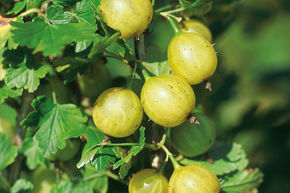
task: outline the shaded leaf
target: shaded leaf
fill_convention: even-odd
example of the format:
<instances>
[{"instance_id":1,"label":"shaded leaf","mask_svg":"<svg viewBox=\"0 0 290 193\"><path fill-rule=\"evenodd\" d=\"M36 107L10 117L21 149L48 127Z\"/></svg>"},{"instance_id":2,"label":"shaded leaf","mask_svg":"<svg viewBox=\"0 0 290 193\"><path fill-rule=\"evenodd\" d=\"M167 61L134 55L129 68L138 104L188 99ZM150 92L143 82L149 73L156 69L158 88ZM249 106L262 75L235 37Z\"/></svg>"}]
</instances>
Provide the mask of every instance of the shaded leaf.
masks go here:
<instances>
[{"instance_id":1,"label":"shaded leaf","mask_svg":"<svg viewBox=\"0 0 290 193\"><path fill-rule=\"evenodd\" d=\"M99 193L106 193L108 190L108 177L103 175L98 175L101 173L97 169L90 164L87 164L85 167L85 169L82 174L83 174L84 178L84 180L90 184L93 189Z\"/></svg>"},{"instance_id":2,"label":"shaded leaf","mask_svg":"<svg viewBox=\"0 0 290 193\"><path fill-rule=\"evenodd\" d=\"M20 151L22 153L26 156L26 164L28 167L28 168L32 170L37 168L40 164L44 164L45 160L45 159L42 153L40 147L39 149L38 145L32 138L28 137L27 137L22 144Z\"/></svg>"},{"instance_id":3,"label":"shaded leaf","mask_svg":"<svg viewBox=\"0 0 290 193\"><path fill-rule=\"evenodd\" d=\"M65 12L63 11L63 7L59 5L55 6L49 6L47 10L47 17L50 23L55 24L66 24L70 23L70 22L73 18L72 14L69 12Z\"/></svg>"},{"instance_id":4,"label":"shaded leaf","mask_svg":"<svg viewBox=\"0 0 290 193\"><path fill-rule=\"evenodd\" d=\"M3 103L5 99L10 98L8 97L12 98L22 95L22 89L13 89L9 87L6 85L2 85L2 88L0 85L0 103Z\"/></svg>"},{"instance_id":5,"label":"shaded leaf","mask_svg":"<svg viewBox=\"0 0 290 193\"><path fill-rule=\"evenodd\" d=\"M7 70L7 75L5 81L5 82L10 88L14 88L15 87L19 89L26 89L31 93L35 91L38 87L40 83L40 79L45 77L46 74L51 70L50 66L45 64L40 66L32 65L27 63L27 59L25 57L25 59L21 64L20 63L18 68L14 68L12 67Z\"/></svg>"},{"instance_id":6,"label":"shaded leaf","mask_svg":"<svg viewBox=\"0 0 290 193\"><path fill-rule=\"evenodd\" d=\"M210 159L212 159L213 163L211 163L207 161L202 161L192 160L185 158L180 161L180 163L186 165L199 164L205 166L217 175L222 175L230 173L236 170L240 171L246 168L248 164L248 160L244 151L241 146L241 145L235 143L232 145L225 144L221 143L215 143L213 147L209 150L208 154Z\"/></svg>"},{"instance_id":7,"label":"shaded leaf","mask_svg":"<svg viewBox=\"0 0 290 193\"><path fill-rule=\"evenodd\" d=\"M15 161L15 157L17 156L17 147L13 145L11 139L7 138L1 132L0 135L0 167L0 171L2 170L9 165Z\"/></svg>"},{"instance_id":8,"label":"shaded leaf","mask_svg":"<svg viewBox=\"0 0 290 193\"><path fill-rule=\"evenodd\" d=\"M146 138L145 135L145 127L140 127L140 132L139 145L135 146L133 146L131 147L128 155L120 159L120 160L113 164L113 169L116 169L122 165L127 163L131 160L133 156L135 156L142 151L143 147L144 147Z\"/></svg>"},{"instance_id":9,"label":"shaded leaf","mask_svg":"<svg viewBox=\"0 0 290 193\"><path fill-rule=\"evenodd\" d=\"M94 127L95 126L89 126L86 130L86 131L83 135L87 138L87 143L83 150L81 159L78 163L77 166L78 168L82 167L86 164L90 163L91 162L98 171L102 171L106 169L110 166L110 163L114 163L116 159L113 150L111 150L115 147L100 147L102 146L94 147L98 144L101 143L105 139L105 135Z\"/></svg>"},{"instance_id":10,"label":"shaded leaf","mask_svg":"<svg viewBox=\"0 0 290 193\"><path fill-rule=\"evenodd\" d=\"M248 193L257 187L262 183L263 179L263 175L260 171L259 169L251 169L249 170L244 170L234 175L223 180L221 183L222 190L227 193L239 193L243 192L244 193Z\"/></svg>"},{"instance_id":11,"label":"shaded leaf","mask_svg":"<svg viewBox=\"0 0 290 193\"><path fill-rule=\"evenodd\" d=\"M54 185L50 192L51 193L81 193L79 192L93 193L93 190L90 185L84 182L81 182L74 186L74 183L70 181L62 181L58 184Z\"/></svg>"},{"instance_id":12,"label":"shaded leaf","mask_svg":"<svg viewBox=\"0 0 290 193\"><path fill-rule=\"evenodd\" d=\"M29 181L28 181L25 179L18 179L14 184L11 189L10 192L11 193L28 193L32 190L33 186L33 184Z\"/></svg>"},{"instance_id":13,"label":"shaded leaf","mask_svg":"<svg viewBox=\"0 0 290 193\"><path fill-rule=\"evenodd\" d=\"M87 121L87 117L83 115L79 109L75 105L71 104L66 104L62 105L56 104L51 103L46 97L40 96L33 100L32 105L34 111L28 114L28 116L22 121L21 125L26 128L38 129L36 133L33 138L37 142L45 157L56 153L59 149L63 149L66 145L66 141L71 131L77 131L85 127L84 123Z\"/></svg>"},{"instance_id":14,"label":"shaded leaf","mask_svg":"<svg viewBox=\"0 0 290 193\"><path fill-rule=\"evenodd\" d=\"M93 46L89 55L89 58L91 58L98 55L99 54L107 47L113 43L119 38L120 34L119 32L109 37L103 37L105 36L97 35L97 36L93 42Z\"/></svg>"}]
</instances>

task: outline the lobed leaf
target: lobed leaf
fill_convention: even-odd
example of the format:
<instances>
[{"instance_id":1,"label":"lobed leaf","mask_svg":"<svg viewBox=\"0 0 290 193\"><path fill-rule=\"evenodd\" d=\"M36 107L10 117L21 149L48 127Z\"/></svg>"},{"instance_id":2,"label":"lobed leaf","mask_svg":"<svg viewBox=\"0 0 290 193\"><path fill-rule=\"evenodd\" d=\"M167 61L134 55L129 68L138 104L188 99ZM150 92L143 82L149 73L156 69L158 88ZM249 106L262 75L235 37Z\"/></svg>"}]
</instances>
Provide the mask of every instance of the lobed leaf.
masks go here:
<instances>
[{"instance_id":1,"label":"lobed leaf","mask_svg":"<svg viewBox=\"0 0 290 193\"><path fill-rule=\"evenodd\" d=\"M25 59L21 64L20 63L18 68L14 68L12 67L7 70L7 75L5 81L5 82L10 88L14 88L15 87L18 89L26 89L31 93L35 91L38 87L40 83L40 79L45 77L46 74L51 70L50 66L45 64L40 66L32 65L27 62L28 61L25 57Z\"/></svg>"},{"instance_id":2,"label":"lobed leaf","mask_svg":"<svg viewBox=\"0 0 290 193\"><path fill-rule=\"evenodd\" d=\"M39 149L38 145L32 138L28 137L27 137L22 144L21 149L20 147L20 152L24 154L26 157L26 164L28 167L28 168L32 170L37 168L40 165L45 163L45 158L42 153L40 147Z\"/></svg>"},{"instance_id":3,"label":"lobed leaf","mask_svg":"<svg viewBox=\"0 0 290 193\"><path fill-rule=\"evenodd\" d=\"M243 149L241 145L235 143L232 145L225 144L221 143L215 143L215 145L209 150L208 155L210 159L212 159L213 163L211 163L207 161L200 161L188 159L186 158L181 160L180 163L186 165L199 164L205 166L217 175L221 175L228 174L236 170L240 171L246 168L249 162Z\"/></svg>"},{"instance_id":4,"label":"lobed leaf","mask_svg":"<svg viewBox=\"0 0 290 193\"><path fill-rule=\"evenodd\" d=\"M91 162L97 170L98 171L102 171L106 169L110 166L110 163L114 163L116 159L114 154L113 147L103 147L99 146L95 147L97 144L101 143L105 139L105 135L96 128L92 126L89 126L83 134L84 135L87 141L87 143L83 150L81 160L78 162L77 167L80 168L87 164Z\"/></svg>"},{"instance_id":5,"label":"lobed leaf","mask_svg":"<svg viewBox=\"0 0 290 193\"><path fill-rule=\"evenodd\" d=\"M63 12L62 7L60 6L50 6L47 11L46 20L37 20L34 22L20 23L14 22L10 24L15 28L12 31L14 40L21 45L25 46L24 45L34 49L34 53L42 51L44 56L54 56L61 55L63 47L68 44L73 42L77 42L87 40L94 40L96 37L95 31L97 30L96 25L88 25L85 23L69 23L72 19L72 15L68 12Z\"/></svg>"},{"instance_id":6,"label":"lobed leaf","mask_svg":"<svg viewBox=\"0 0 290 193\"><path fill-rule=\"evenodd\" d=\"M131 160L133 156L135 156L139 153L141 152L144 147L146 138L145 135L145 127L140 127L140 132L139 145L135 146L132 146L129 151L129 154L126 156L120 159L120 160L113 164L113 169L116 169L122 165L127 163Z\"/></svg>"},{"instance_id":7,"label":"lobed leaf","mask_svg":"<svg viewBox=\"0 0 290 193\"><path fill-rule=\"evenodd\" d=\"M26 128L38 129L36 133L33 138L37 142L45 157L56 153L59 149L63 149L66 144L66 139L69 138L69 133L73 131L77 131L83 128L86 121L87 121L87 117L83 115L79 109L75 105L71 104L66 104L62 105L56 104L51 103L46 97L40 96L33 100L32 105L34 111L28 114L28 116L22 121L21 125Z\"/></svg>"},{"instance_id":8,"label":"lobed leaf","mask_svg":"<svg viewBox=\"0 0 290 193\"><path fill-rule=\"evenodd\" d=\"M33 188L33 184L29 181L25 179L18 179L14 184L11 189L10 192L11 193L29 193Z\"/></svg>"},{"instance_id":9,"label":"lobed leaf","mask_svg":"<svg viewBox=\"0 0 290 193\"><path fill-rule=\"evenodd\" d=\"M250 192L261 184L263 180L263 175L260 171L259 169L252 169L248 170L244 170L234 175L227 178L221 182L221 186L223 191L227 193L239 193L243 192L246 193L250 193Z\"/></svg>"}]
</instances>

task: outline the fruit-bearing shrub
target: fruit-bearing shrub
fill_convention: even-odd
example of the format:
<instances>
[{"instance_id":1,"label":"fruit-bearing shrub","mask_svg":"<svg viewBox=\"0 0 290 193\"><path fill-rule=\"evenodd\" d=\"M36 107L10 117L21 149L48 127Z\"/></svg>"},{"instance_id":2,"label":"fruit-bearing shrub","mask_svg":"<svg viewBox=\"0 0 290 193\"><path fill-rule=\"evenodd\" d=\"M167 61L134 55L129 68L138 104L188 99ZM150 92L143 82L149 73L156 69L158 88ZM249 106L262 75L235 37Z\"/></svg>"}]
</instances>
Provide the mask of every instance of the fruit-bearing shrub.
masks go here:
<instances>
[{"instance_id":1,"label":"fruit-bearing shrub","mask_svg":"<svg viewBox=\"0 0 290 193\"><path fill-rule=\"evenodd\" d=\"M228 144L216 140L218 130L203 103L215 88L209 86L216 71L218 60L214 45L214 38L207 24L206 15L211 10L205 9L212 1L178 1L122 0L102 0L98 1L83 0L79 1L23 1L7 4L10 9L4 11L0 17L0 184L0 192L28 192L43 193L74 192L103 193L107 192L152 193L190 193L253 192L263 179L258 168L250 172L246 169L248 162L241 146L237 144ZM155 34L167 37L167 42L154 41L153 49L151 37ZM161 31L155 30L160 23L165 26ZM147 44L151 44L151 49L147 49Z\"/></svg>"}]
</instances>

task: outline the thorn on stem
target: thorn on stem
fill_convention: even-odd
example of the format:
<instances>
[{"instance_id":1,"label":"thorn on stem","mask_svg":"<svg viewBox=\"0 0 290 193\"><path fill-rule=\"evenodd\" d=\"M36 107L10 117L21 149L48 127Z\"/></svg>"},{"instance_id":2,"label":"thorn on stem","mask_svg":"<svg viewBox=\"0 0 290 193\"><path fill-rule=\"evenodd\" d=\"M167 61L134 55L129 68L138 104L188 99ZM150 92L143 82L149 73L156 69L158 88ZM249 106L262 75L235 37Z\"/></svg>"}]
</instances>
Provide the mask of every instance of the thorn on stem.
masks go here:
<instances>
[{"instance_id":1,"label":"thorn on stem","mask_svg":"<svg viewBox=\"0 0 290 193\"><path fill-rule=\"evenodd\" d=\"M254 169L253 171L253 168L249 168L245 170L249 173L253 173Z\"/></svg>"},{"instance_id":2,"label":"thorn on stem","mask_svg":"<svg viewBox=\"0 0 290 193\"><path fill-rule=\"evenodd\" d=\"M107 143L110 139L110 137L109 136L105 136L105 137L102 141L102 143ZM101 146L104 147L104 145Z\"/></svg>"},{"instance_id":3,"label":"thorn on stem","mask_svg":"<svg viewBox=\"0 0 290 193\"><path fill-rule=\"evenodd\" d=\"M157 143L154 139L152 142L152 144L156 147L157 147Z\"/></svg>"},{"instance_id":4,"label":"thorn on stem","mask_svg":"<svg viewBox=\"0 0 290 193\"><path fill-rule=\"evenodd\" d=\"M214 161L209 155L207 151L205 154L206 160L208 163L213 164L214 162Z\"/></svg>"},{"instance_id":5,"label":"thorn on stem","mask_svg":"<svg viewBox=\"0 0 290 193\"><path fill-rule=\"evenodd\" d=\"M87 143L88 140L86 135L81 135L80 138L81 140L85 140Z\"/></svg>"},{"instance_id":6,"label":"thorn on stem","mask_svg":"<svg viewBox=\"0 0 290 193\"><path fill-rule=\"evenodd\" d=\"M211 158L207 158L207 162L211 164L215 163L213 162L215 161Z\"/></svg>"},{"instance_id":7,"label":"thorn on stem","mask_svg":"<svg viewBox=\"0 0 290 193\"><path fill-rule=\"evenodd\" d=\"M209 81L207 81L205 87L205 89L210 91L211 93L212 89L211 82Z\"/></svg>"},{"instance_id":8,"label":"thorn on stem","mask_svg":"<svg viewBox=\"0 0 290 193\"><path fill-rule=\"evenodd\" d=\"M197 119L197 118L193 116L189 118L190 123L193 124L200 125L200 123Z\"/></svg>"},{"instance_id":9,"label":"thorn on stem","mask_svg":"<svg viewBox=\"0 0 290 193\"><path fill-rule=\"evenodd\" d=\"M109 162L109 166L108 169L112 169L113 167L113 163Z\"/></svg>"}]
</instances>

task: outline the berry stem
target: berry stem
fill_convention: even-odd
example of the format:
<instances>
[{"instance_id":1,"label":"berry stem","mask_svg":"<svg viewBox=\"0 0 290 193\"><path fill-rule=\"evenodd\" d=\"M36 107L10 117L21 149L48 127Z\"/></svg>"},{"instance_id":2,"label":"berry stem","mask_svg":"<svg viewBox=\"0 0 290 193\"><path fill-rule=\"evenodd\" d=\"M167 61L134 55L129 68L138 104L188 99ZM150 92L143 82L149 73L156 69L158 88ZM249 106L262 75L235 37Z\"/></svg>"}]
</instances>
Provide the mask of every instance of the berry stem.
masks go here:
<instances>
[{"instance_id":1,"label":"berry stem","mask_svg":"<svg viewBox=\"0 0 290 193\"><path fill-rule=\"evenodd\" d=\"M130 90L131 88L132 90L133 82L136 76L137 64L136 62L135 62L133 71L129 79L127 86Z\"/></svg>"},{"instance_id":2,"label":"berry stem","mask_svg":"<svg viewBox=\"0 0 290 193\"><path fill-rule=\"evenodd\" d=\"M169 157L173 165L174 169L175 170L181 167L181 165L177 162L173 156L174 155L170 155Z\"/></svg>"},{"instance_id":3,"label":"berry stem","mask_svg":"<svg viewBox=\"0 0 290 193\"><path fill-rule=\"evenodd\" d=\"M141 71L143 75L145 80L147 80L151 77L145 68L142 66L141 69Z\"/></svg>"},{"instance_id":4,"label":"berry stem","mask_svg":"<svg viewBox=\"0 0 290 193\"><path fill-rule=\"evenodd\" d=\"M53 90L52 94L53 104L57 104L56 94Z\"/></svg>"},{"instance_id":5,"label":"berry stem","mask_svg":"<svg viewBox=\"0 0 290 193\"><path fill-rule=\"evenodd\" d=\"M165 13L161 13L161 15L165 17L169 22L170 23L172 28L173 28L175 35L177 35L181 33L181 31L178 26L178 21L179 23L180 19L170 14Z\"/></svg>"},{"instance_id":6,"label":"berry stem","mask_svg":"<svg viewBox=\"0 0 290 193\"><path fill-rule=\"evenodd\" d=\"M42 14L40 9L36 8L31 8L33 9L30 9L26 11L19 15L20 16L25 16L31 13L33 13Z\"/></svg>"}]
</instances>

